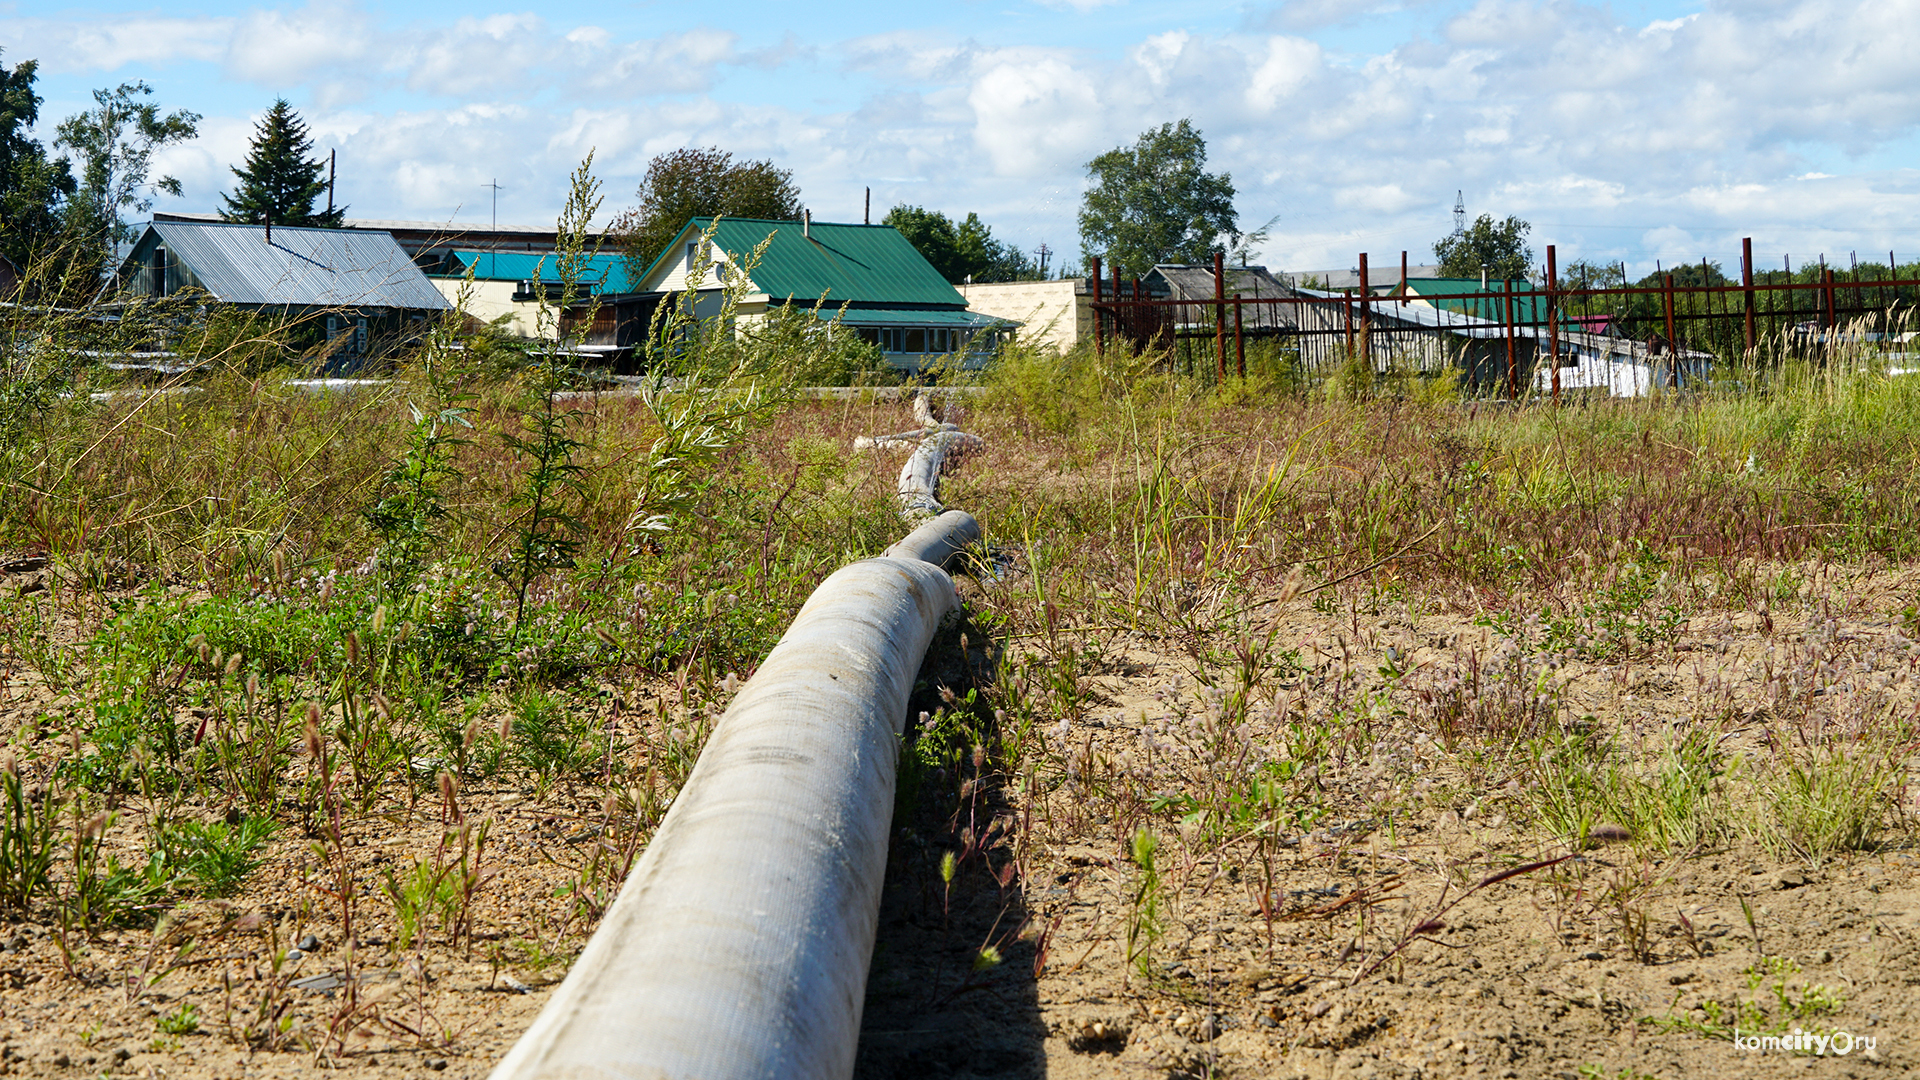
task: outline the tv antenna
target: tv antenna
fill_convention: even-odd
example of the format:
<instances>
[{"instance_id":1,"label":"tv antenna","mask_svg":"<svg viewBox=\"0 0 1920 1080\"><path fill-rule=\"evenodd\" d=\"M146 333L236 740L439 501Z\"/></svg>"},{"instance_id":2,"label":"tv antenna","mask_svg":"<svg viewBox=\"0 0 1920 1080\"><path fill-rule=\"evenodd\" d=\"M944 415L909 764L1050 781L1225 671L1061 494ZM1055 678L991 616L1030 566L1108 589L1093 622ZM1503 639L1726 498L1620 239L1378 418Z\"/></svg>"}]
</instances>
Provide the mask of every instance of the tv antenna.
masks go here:
<instances>
[{"instance_id":1,"label":"tv antenna","mask_svg":"<svg viewBox=\"0 0 1920 1080\"><path fill-rule=\"evenodd\" d=\"M492 178L488 185L482 185L491 189L492 199L492 231L497 233L497 194L499 190L504 190L502 186L497 184L497 178ZM497 236L490 239L497 244Z\"/></svg>"},{"instance_id":2,"label":"tv antenna","mask_svg":"<svg viewBox=\"0 0 1920 1080\"><path fill-rule=\"evenodd\" d=\"M1456 200L1453 210L1453 237L1459 237L1465 233L1466 213L1464 202L1463 191L1457 191Z\"/></svg>"}]
</instances>

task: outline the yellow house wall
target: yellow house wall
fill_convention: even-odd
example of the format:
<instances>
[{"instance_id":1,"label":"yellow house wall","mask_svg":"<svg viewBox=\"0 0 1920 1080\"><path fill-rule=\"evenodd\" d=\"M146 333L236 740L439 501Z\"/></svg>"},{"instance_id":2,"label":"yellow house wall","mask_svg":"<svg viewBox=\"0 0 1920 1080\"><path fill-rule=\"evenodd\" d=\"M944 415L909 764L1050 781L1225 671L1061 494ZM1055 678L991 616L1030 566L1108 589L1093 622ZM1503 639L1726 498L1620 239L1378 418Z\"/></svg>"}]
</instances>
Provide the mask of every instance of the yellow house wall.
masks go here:
<instances>
[{"instance_id":1,"label":"yellow house wall","mask_svg":"<svg viewBox=\"0 0 1920 1080\"><path fill-rule=\"evenodd\" d=\"M513 316L506 329L509 333L523 337L538 336L538 304L533 300L515 302L511 297L518 287L516 282L475 280L468 299L467 314L480 321L489 322L503 315ZM429 278L449 303L458 304L461 288L466 284L462 278Z\"/></svg>"},{"instance_id":2,"label":"yellow house wall","mask_svg":"<svg viewBox=\"0 0 1920 1080\"><path fill-rule=\"evenodd\" d=\"M1091 297L1076 294L1081 283L1074 279L1052 281L976 284L955 286L966 299L969 311L1021 322L1016 339L1064 351L1092 334L1091 310L1086 306Z\"/></svg>"}]
</instances>

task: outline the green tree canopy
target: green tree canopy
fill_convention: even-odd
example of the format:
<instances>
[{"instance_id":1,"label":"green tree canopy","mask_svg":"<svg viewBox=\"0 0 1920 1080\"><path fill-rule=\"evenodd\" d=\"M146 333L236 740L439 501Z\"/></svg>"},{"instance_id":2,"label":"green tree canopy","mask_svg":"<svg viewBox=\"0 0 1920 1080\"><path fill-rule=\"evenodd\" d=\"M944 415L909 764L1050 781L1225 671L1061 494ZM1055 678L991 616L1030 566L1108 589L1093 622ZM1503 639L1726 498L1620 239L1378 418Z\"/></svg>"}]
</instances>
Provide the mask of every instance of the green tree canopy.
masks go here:
<instances>
[{"instance_id":1,"label":"green tree canopy","mask_svg":"<svg viewBox=\"0 0 1920 1080\"><path fill-rule=\"evenodd\" d=\"M1210 262L1214 252L1231 249L1240 238L1233 202L1235 192L1229 173L1210 174L1205 171L1206 148L1203 136L1186 119L1143 132L1133 146L1110 150L1086 164L1091 185L1084 195L1078 221L1084 257L1101 256L1124 276L1143 276L1157 263L1201 264Z\"/></svg>"},{"instance_id":2,"label":"green tree canopy","mask_svg":"<svg viewBox=\"0 0 1920 1080\"><path fill-rule=\"evenodd\" d=\"M63 120L56 129L56 146L74 150L83 166L79 186L69 212L83 216L85 234L100 246L102 259L115 241L134 238L121 216L128 209L142 214L152 209L154 191L179 196L183 186L171 175L149 180L153 152L163 147L194 138L201 115L181 109L163 116L158 104L149 100L154 90L142 81L94 91L95 108Z\"/></svg>"},{"instance_id":3,"label":"green tree canopy","mask_svg":"<svg viewBox=\"0 0 1920 1080\"><path fill-rule=\"evenodd\" d=\"M1448 236L1435 243L1433 249L1440 263L1439 275L1443 277L1468 278L1478 277L1484 265L1491 280L1522 279L1531 271L1533 253L1526 240L1532 225L1512 215L1499 222L1490 215L1483 214L1461 234Z\"/></svg>"},{"instance_id":4,"label":"green tree canopy","mask_svg":"<svg viewBox=\"0 0 1920 1080\"><path fill-rule=\"evenodd\" d=\"M1039 269L1019 248L996 239L977 213L970 213L958 225L941 212L903 204L891 209L881 223L895 228L951 283L1033 280L1039 278Z\"/></svg>"},{"instance_id":5,"label":"green tree canopy","mask_svg":"<svg viewBox=\"0 0 1920 1080\"><path fill-rule=\"evenodd\" d=\"M222 217L229 221L337 228L343 224L345 207L315 211L315 204L327 191L326 162L308 156L312 149L307 126L285 99L277 99L257 124L245 165L231 170L240 181L232 194L223 194Z\"/></svg>"},{"instance_id":6,"label":"green tree canopy","mask_svg":"<svg viewBox=\"0 0 1920 1080\"><path fill-rule=\"evenodd\" d=\"M1735 283L1725 273L1719 262L1707 262L1704 266L1699 263L1681 263L1647 274L1633 285L1640 288L1664 288L1666 275L1673 275L1676 289L1685 289L1723 286Z\"/></svg>"},{"instance_id":7,"label":"green tree canopy","mask_svg":"<svg viewBox=\"0 0 1920 1080\"><path fill-rule=\"evenodd\" d=\"M637 191L638 205L619 215L610 230L623 250L635 279L654 261L691 217L721 216L792 220L802 216L799 190L791 183L791 171L780 169L769 160L734 161L732 153L711 147L705 149L685 148L654 156Z\"/></svg>"},{"instance_id":8,"label":"green tree canopy","mask_svg":"<svg viewBox=\"0 0 1920 1080\"><path fill-rule=\"evenodd\" d=\"M27 59L9 71L0 64L0 253L23 269L61 236L64 205L78 189L67 158L49 158L42 144L26 134L36 124L42 100L35 92L37 61Z\"/></svg>"}]
</instances>

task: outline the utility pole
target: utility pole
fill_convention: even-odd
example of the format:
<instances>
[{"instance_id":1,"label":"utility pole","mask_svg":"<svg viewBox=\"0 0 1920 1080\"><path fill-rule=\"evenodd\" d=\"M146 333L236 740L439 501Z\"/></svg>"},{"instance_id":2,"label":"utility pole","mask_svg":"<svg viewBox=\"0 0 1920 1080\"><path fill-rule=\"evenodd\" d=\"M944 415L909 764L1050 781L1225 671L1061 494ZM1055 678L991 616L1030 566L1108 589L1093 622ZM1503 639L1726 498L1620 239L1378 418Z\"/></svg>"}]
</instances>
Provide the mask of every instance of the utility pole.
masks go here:
<instances>
[{"instance_id":1,"label":"utility pole","mask_svg":"<svg viewBox=\"0 0 1920 1080\"><path fill-rule=\"evenodd\" d=\"M336 150L330 149L329 156L328 177L328 205L327 212L329 219L333 216L335 205L335 166Z\"/></svg>"}]
</instances>

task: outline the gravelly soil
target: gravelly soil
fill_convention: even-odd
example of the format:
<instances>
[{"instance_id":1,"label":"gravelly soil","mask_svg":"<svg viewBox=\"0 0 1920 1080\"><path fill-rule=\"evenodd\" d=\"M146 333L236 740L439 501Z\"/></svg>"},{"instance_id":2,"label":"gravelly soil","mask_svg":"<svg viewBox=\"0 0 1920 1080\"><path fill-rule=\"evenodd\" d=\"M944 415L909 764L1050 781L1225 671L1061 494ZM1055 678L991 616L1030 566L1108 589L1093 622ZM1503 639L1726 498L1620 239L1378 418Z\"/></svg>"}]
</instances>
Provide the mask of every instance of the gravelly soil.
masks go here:
<instances>
[{"instance_id":1,"label":"gravelly soil","mask_svg":"<svg viewBox=\"0 0 1920 1080\"><path fill-rule=\"evenodd\" d=\"M1270 876L1248 844L1191 855L1177 828L1160 827L1166 934L1145 968L1127 962L1126 930L1141 878L1127 851L1125 829L1049 827L1070 814L1071 790L1014 794L1010 807L1030 823L1022 890L1009 896L978 875L944 931L937 897L894 891L868 998L863 1077L1040 1075L1466 1077L1896 1076L1920 1069L1920 851L1900 828L1880 834L1881 846L1812 863L1778 859L1749 836L1663 859L1621 841L1578 852L1522 824L1517 783L1475 790L1447 752L1424 743L1395 775L1354 767L1326 778L1336 815L1276 847ZM1589 715L1606 731L1647 733L1713 723L1733 756L1764 752L1769 664L1811 634L1831 636L1846 657L1910 658L1915 650L1887 605L1911 593L1911 579L1860 581L1854 595L1883 598L1837 618L1737 614L1694 617L1672 645L1625 663L1567 662L1557 673L1569 713ZM1372 671L1393 647L1413 673L1496 643L1463 612L1355 620L1294 603L1281 618L1281 643L1301 651L1303 684L1336 670ZM1096 679L1101 704L1071 737L1112 758L1145 753L1142 731L1169 714L1170 684L1193 671L1148 640L1108 637L1109 670ZM1738 1049L1730 1036L1707 1030L1702 1002L1763 1005L1769 1032L1849 1032L1824 1053ZM988 976L967 975L971 951L1022 918L1049 932L1038 978L1035 941L1021 943ZM1462 890L1505 868L1565 855L1566 861L1461 895ZM1836 1010L1782 1013L1786 1002L1832 1001ZM1885 708L1911 717L1912 695L1896 688ZM1269 922L1257 900L1264 887L1275 897ZM1897 814L1914 810L1910 775ZM1405 814L1407 790L1428 792ZM1639 956L1628 939L1644 919Z\"/></svg>"},{"instance_id":2,"label":"gravelly soil","mask_svg":"<svg viewBox=\"0 0 1920 1080\"><path fill-rule=\"evenodd\" d=\"M1069 782L1008 777L991 812L1014 820L1005 846L962 864L950 895L928 871L937 843L898 844L869 989L860 1076L1302 1076L1463 1077L1902 1076L1920 1065L1920 852L1893 820L1873 848L1814 862L1779 859L1749 834L1679 856L1652 856L1629 840L1576 851L1525 821L1516 780L1472 787L1461 764L1405 717L1382 717L1382 742L1400 756L1376 768L1361 760L1326 768L1326 814L1269 846L1271 865L1248 844L1189 843L1171 817L1159 822L1164 931L1143 964L1128 962L1127 930L1140 882L1126 846L1132 823L1108 818ZM191 905L160 925L85 939L35 921L0 925L0 1075L291 1076L323 1064L379 1072L482 1076L532 1018L580 940L555 889L568 878L567 852L593 828L588 799L484 785L460 795L468 819L492 818L491 877L477 907L475 942L393 952L390 926L372 905L358 932L356 1010L343 1017L348 956L337 914L315 897L309 839L283 831L240 897ZM1696 615L1675 642L1622 663L1569 662L1557 670L1566 707L1610 731L1646 735L1711 721L1732 753L1758 753L1770 696L1767 664L1813 634L1844 642L1847 656L1912 654L1896 613L1913 581L1886 577L1860 585L1838 615ZM1360 616L1296 601L1279 609L1277 646L1298 651L1300 670L1274 690L1307 696L1327 679L1395 661L1416 675L1497 645L1466 609ZM1147 737L1191 692L1195 667L1164 640L1118 632L1101 635L1086 710L1044 753L1080 746L1108 761L1148 757ZM1802 1026L1859 1038L1848 1054L1745 1050L1703 1028L1702 1002L1756 1002L1772 1023L1785 1003L1832 1002ZM350 848L362 891L377 891L382 869L433 846L443 825L430 797L412 810L360 822ZM53 697L12 657L0 696L0 735L16 746ZM229 1034L265 994L305 1039L248 1050ZM129 799L109 840L131 854L144 808ZM272 951L311 933L319 947L276 974ZM1459 895L1498 870L1564 856L1564 861ZM191 1004L199 1031L168 1035L158 1022ZM344 1050L315 1053L330 1023L349 1030ZM1001 963L975 971L980 946L998 944ZM669 687L623 688L641 702ZM1913 712L1901 690L1886 707Z\"/></svg>"}]
</instances>

